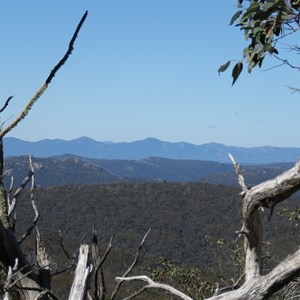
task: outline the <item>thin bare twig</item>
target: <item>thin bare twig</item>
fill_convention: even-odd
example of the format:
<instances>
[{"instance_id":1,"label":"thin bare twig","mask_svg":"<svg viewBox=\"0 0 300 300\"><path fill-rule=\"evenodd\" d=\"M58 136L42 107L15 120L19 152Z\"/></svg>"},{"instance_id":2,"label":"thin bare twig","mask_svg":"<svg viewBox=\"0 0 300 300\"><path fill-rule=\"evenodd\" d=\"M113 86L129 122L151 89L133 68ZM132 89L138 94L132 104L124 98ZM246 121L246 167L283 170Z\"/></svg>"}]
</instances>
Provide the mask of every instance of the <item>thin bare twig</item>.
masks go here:
<instances>
[{"instance_id":1,"label":"thin bare twig","mask_svg":"<svg viewBox=\"0 0 300 300\"><path fill-rule=\"evenodd\" d=\"M3 106L0 110L0 114L1 113L5 110L8 105L10 101L14 96L12 96L8 97L8 98Z\"/></svg>"},{"instance_id":2,"label":"thin bare twig","mask_svg":"<svg viewBox=\"0 0 300 300\"><path fill-rule=\"evenodd\" d=\"M128 276L133 269L138 261L140 254L140 253L148 235L150 233L151 229L149 229L143 238L140 244L137 252L132 263L123 275L122 278L124 278ZM117 294L121 286L124 281L122 280L118 280L118 282L111 296L111 300L113 300Z\"/></svg>"},{"instance_id":3,"label":"thin bare twig","mask_svg":"<svg viewBox=\"0 0 300 300\"><path fill-rule=\"evenodd\" d=\"M68 259L70 261L71 261L71 257L70 255L64 246L63 239L63 233L62 235L61 231L59 231L60 241L60 245L63 251L63 252Z\"/></svg>"},{"instance_id":4,"label":"thin bare twig","mask_svg":"<svg viewBox=\"0 0 300 300\"><path fill-rule=\"evenodd\" d=\"M95 230L93 231L92 240L92 255L95 267L94 288L95 288L94 295L94 299L97 300L99 299L103 300L105 299L106 289L104 274L102 267L102 266L116 241L113 240L113 237L111 237L105 252L103 256L101 255L100 250L98 244L97 231Z\"/></svg>"},{"instance_id":5,"label":"thin bare twig","mask_svg":"<svg viewBox=\"0 0 300 300\"><path fill-rule=\"evenodd\" d=\"M72 261L70 258L70 262L69 265L64 268L63 268L59 270L58 271L58 267L55 272L51 273L51 275L52 277L58 275L59 275L67 271L68 270L69 270L75 266L75 262L77 258L77 253L79 252L79 248L78 250L76 250L72 257Z\"/></svg>"},{"instance_id":6,"label":"thin bare twig","mask_svg":"<svg viewBox=\"0 0 300 300\"><path fill-rule=\"evenodd\" d=\"M245 271L237 280L233 285L224 287L225 288L220 288L220 289L218 288L216 289L214 295L218 295L231 290L234 290L240 287L240 283L241 281L245 276Z\"/></svg>"}]
</instances>

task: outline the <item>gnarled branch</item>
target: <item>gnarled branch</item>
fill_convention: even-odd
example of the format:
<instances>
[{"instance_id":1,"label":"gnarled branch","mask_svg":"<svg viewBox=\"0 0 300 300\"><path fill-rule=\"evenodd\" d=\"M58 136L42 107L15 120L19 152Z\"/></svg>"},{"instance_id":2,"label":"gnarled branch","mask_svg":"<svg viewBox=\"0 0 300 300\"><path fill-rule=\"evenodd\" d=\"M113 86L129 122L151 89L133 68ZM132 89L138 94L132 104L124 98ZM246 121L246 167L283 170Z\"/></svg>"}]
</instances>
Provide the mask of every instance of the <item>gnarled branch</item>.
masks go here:
<instances>
[{"instance_id":1,"label":"gnarled branch","mask_svg":"<svg viewBox=\"0 0 300 300\"><path fill-rule=\"evenodd\" d=\"M122 300L126 300L131 299L135 297L140 294L147 289L160 289L177 296L185 300L193 300L193 299L185 294L174 288L168 285L155 282L153 280L146 276L142 275L142 276L122 277L118 277L115 279L119 282L142 281L146 282L148 284L145 286L140 290L128 297Z\"/></svg>"}]
</instances>

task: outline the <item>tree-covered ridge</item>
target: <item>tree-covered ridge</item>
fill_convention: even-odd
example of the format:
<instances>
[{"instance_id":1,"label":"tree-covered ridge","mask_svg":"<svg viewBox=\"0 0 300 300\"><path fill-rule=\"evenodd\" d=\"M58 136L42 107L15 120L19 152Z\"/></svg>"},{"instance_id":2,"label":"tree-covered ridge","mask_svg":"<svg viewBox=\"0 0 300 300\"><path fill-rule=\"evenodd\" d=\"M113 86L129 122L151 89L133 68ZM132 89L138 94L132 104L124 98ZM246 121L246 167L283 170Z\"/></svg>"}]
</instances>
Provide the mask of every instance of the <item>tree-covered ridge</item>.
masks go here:
<instances>
[{"instance_id":1,"label":"tree-covered ridge","mask_svg":"<svg viewBox=\"0 0 300 300\"><path fill-rule=\"evenodd\" d=\"M66 237L74 241L96 228L101 236L108 238L112 235L116 237L121 248L127 250L132 250L139 242L140 237L150 228L152 229L146 245L147 253L153 256L160 256L191 266L197 266L202 268L215 267L216 262L210 252L210 246L205 239L207 235L217 239L221 238L229 240L236 237L235 232L240 229L239 213L240 205L240 199L237 189L228 187L218 186L202 183L189 183L145 182L143 183L119 183L102 185L49 187L36 190L36 201L41 214L39 227L44 234L54 237L60 231L64 233ZM24 220L18 222L18 226L22 228L25 224L31 220L32 209L30 203L24 199L20 202L17 214L24 216ZM280 232L286 232L286 226L281 223L277 224L277 216L274 215L270 222L266 222L266 229L276 226L277 234L271 233L279 241ZM265 219L270 215L266 210Z\"/></svg>"},{"instance_id":2,"label":"tree-covered ridge","mask_svg":"<svg viewBox=\"0 0 300 300\"><path fill-rule=\"evenodd\" d=\"M122 265L122 261L127 261L127 253L134 253L144 233L151 227L151 231L144 248L142 264L153 275L161 274L159 278L165 282L176 284L184 278L177 274L173 281L165 273L161 273L163 264L156 262L159 257L175 263L169 272L182 268L198 268L202 275L203 280L213 284L222 278L235 278L239 275L233 262L234 239L240 243L235 233L241 226L239 215L241 200L238 189L201 183L140 182L142 183L120 183L97 185L77 185L41 188L37 189L35 195L40 214L39 227L50 254L52 260L62 264L66 262L59 243L60 237L58 233L63 234L65 243L69 252L76 251L80 239L86 235L84 239L88 241L93 228L97 229L102 245L106 244L110 236L114 236L117 241L115 253L109 261L108 271L112 286L118 268ZM292 228L286 220L274 214L268 222L269 210L263 212L266 235L265 239L272 244L273 252L267 252L271 259L266 260L269 268L282 257L298 246L291 241L293 235ZM17 216L22 216L18 222L17 227L20 231L32 221L33 214L28 195L24 194L17 209ZM298 201L292 200L286 203L288 207L296 207ZM59 283L55 284L59 290L65 290Z\"/></svg>"},{"instance_id":3,"label":"tree-covered ridge","mask_svg":"<svg viewBox=\"0 0 300 300\"><path fill-rule=\"evenodd\" d=\"M141 160L108 160L83 158L69 156L65 157L41 158L34 158L35 172L37 176L36 183L37 186L57 186L73 184L101 184L128 181L159 181L182 182L198 181L237 187L238 185L232 164L225 164L209 161L185 160L175 160L156 157L152 157ZM244 173L247 180L248 184L253 185L276 176L291 166L291 164L285 163L280 164L249 166L243 166ZM15 185L19 185L28 172L28 157L20 156L22 157L8 157L5 159L4 174L5 185L9 186L11 175L14 175Z\"/></svg>"}]
</instances>

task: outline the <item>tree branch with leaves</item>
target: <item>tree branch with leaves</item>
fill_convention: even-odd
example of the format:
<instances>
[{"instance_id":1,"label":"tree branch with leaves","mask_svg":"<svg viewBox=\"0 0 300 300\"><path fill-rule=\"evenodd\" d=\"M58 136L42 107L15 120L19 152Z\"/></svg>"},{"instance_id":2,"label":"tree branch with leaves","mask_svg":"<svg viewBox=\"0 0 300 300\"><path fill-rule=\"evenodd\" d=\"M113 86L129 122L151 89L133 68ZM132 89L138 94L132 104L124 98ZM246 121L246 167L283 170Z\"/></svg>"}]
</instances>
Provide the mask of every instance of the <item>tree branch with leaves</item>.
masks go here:
<instances>
[{"instance_id":1,"label":"tree branch with leaves","mask_svg":"<svg viewBox=\"0 0 300 300\"><path fill-rule=\"evenodd\" d=\"M248 72L251 73L254 68L261 68L267 55L269 55L280 61L280 65L287 65L295 69L300 70L300 66L282 57L279 52L279 46L286 37L300 30L300 4L299 0L250 0L248 1L238 0L238 9L231 19L229 25L235 25L243 32L245 40L248 41L248 45L243 49L242 58L237 61L232 70L232 86L239 77L243 70L244 65L247 65ZM226 71L231 64L232 60L229 60L218 69L219 73ZM298 45L292 45L287 47L294 52Z\"/></svg>"}]
</instances>

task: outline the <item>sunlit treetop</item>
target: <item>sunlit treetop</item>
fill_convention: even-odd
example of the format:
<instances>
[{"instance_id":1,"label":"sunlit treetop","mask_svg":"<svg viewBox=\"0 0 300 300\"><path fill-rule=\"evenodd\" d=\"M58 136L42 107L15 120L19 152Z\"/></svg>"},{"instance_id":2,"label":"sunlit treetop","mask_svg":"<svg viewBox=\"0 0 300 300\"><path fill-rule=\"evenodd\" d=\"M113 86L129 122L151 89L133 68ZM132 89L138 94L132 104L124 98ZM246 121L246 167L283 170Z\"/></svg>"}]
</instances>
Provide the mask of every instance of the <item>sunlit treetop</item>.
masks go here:
<instances>
[{"instance_id":1,"label":"sunlit treetop","mask_svg":"<svg viewBox=\"0 0 300 300\"><path fill-rule=\"evenodd\" d=\"M231 17L230 25L234 25L243 31L245 39L250 42L243 51L242 59L235 64L232 70L233 84L235 83L242 71L245 64L250 74L253 68L262 66L265 58L268 54L279 60L281 64L286 64L293 68L300 70L300 66L293 65L293 63L280 57L279 51L277 47L281 40L300 29L300 0L247 0L249 1L238 0L238 11ZM219 68L218 72L224 72L230 66L231 62L230 60ZM300 47L297 45L291 45L290 49L300 53Z\"/></svg>"}]
</instances>

